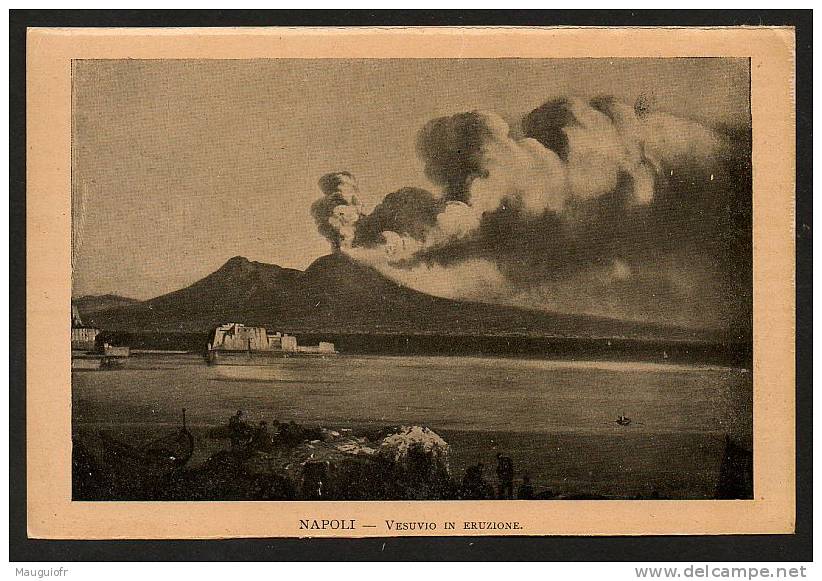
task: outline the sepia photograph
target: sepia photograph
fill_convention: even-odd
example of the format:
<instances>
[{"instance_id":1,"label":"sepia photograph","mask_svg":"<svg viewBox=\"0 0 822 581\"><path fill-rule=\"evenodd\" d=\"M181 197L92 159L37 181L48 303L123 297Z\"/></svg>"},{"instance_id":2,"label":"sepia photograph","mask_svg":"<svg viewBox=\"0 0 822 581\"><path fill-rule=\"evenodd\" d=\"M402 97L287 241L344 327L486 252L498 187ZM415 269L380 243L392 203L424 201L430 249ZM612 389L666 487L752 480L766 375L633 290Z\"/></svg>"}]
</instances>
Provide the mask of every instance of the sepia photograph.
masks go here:
<instances>
[{"instance_id":1,"label":"sepia photograph","mask_svg":"<svg viewBox=\"0 0 822 581\"><path fill-rule=\"evenodd\" d=\"M746 500L754 495L751 61L747 58L432 58L73 59L71 65L71 498L75 501L524 500Z\"/></svg>"},{"instance_id":2,"label":"sepia photograph","mask_svg":"<svg viewBox=\"0 0 822 581\"><path fill-rule=\"evenodd\" d=\"M25 315L25 345L25 398L12 416L26 421L11 433L24 439L26 536L59 542L111 540L257 543L312 539L373 541L374 557L397 549L380 541L465 537L464 553L489 555L495 538L525 549L515 538L572 540L538 548L540 555L578 554L591 537L792 536L798 529L799 419L809 404L798 388L797 237L810 235L797 210L794 30L778 24L756 27L271 27L97 28L27 28L26 38Z\"/></svg>"}]
</instances>

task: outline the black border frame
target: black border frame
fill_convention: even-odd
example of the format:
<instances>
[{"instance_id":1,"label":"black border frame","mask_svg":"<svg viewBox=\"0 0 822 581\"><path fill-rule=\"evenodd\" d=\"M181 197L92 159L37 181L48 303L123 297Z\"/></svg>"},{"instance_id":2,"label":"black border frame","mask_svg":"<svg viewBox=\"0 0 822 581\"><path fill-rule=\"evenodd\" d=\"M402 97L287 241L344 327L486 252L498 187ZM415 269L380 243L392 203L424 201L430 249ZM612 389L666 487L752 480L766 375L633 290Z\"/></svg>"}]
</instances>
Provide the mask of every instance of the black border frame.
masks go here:
<instances>
[{"instance_id":1,"label":"black border frame","mask_svg":"<svg viewBox=\"0 0 822 581\"><path fill-rule=\"evenodd\" d=\"M268 10L10 10L10 173L9 178L10 254L10 401L9 556L11 561L307 561L642 561L812 561L812 85L812 10L543 10L383 10ZM796 79L797 161L796 240L797 247L796 374L797 513L795 535L628 537L476 537L345 539L268 539L185 541L68 541L28 539L26 527L26 372L26 27L214 27L237 26L443 26L447 25L575 26L793 26L796 30Z\"/></svg>"}]
</instances>

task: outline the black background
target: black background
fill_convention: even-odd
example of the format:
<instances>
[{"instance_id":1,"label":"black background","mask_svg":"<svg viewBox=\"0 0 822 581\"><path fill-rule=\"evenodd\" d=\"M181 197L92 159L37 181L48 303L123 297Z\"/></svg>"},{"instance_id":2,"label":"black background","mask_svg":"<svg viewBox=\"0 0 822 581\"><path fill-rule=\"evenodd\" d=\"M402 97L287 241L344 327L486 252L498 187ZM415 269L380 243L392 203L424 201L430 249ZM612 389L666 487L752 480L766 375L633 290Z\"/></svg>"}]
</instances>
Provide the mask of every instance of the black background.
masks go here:
<instances>
[{"instance_id":1,"label":"black background","mask_svg":"<svg viewBox=\"0 0 822 581\"><path fill-rule=\"evenodd\" d=\"M812 10L644 11L613 10L415 11L99 10L10 10L10 354L10 561L197 561L232 560L273 561L436 560L451 561L504 560L569 561L812 561L812 160ZM132 27L301 26L443 26L447 25L577 26L687 26L784 25L796 27L797 189L796 228L797 258L797 375L796 379L797 509L796 535L637 537L504 537L340 539L266 539L190 541L51 541L26 538L25 346L26 305L25 204L25 96L26 27Z\"/></svg>"}]
</instances>

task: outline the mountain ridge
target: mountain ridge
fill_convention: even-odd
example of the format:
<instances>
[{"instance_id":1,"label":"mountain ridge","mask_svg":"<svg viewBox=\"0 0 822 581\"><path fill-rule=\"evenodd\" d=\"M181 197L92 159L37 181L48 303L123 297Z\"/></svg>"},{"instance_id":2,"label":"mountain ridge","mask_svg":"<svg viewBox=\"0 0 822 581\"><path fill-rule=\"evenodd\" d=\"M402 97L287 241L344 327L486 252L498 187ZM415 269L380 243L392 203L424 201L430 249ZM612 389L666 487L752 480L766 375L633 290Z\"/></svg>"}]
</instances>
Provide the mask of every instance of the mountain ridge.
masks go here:
<instances>
[{"instance_id":1,"label":"mountain ridge","mask_svg":"<svg viewBox=\"0 0 822 581\"><path fill-rule=\"evenodd\" d=\"M76 298L72 298L72 303L77 307L80 312L81 316L122 306L139 303L141 300L112 293L98 295L85 295Z\"/></svg>"},{"instance_id":2,"label":"mountain ridge","mask_svg":"<svg viewBox=\"0 0 822 581\"><path fill-rule=\"evenodd\" d=\"M303 271L252 261L240 256L233 257L214 272L186 287L145 301L93 312L88 322L107 331L181 331L202 332L224 322L240 322L289 332L326 333L508 335L658 338L692 340L716 334L644 322L626 321L586 315L554 313L509 306L455 300L424 294L390 279L370 266L360 263L338 251L317 259Z\"/></svg>"}]
</instances>

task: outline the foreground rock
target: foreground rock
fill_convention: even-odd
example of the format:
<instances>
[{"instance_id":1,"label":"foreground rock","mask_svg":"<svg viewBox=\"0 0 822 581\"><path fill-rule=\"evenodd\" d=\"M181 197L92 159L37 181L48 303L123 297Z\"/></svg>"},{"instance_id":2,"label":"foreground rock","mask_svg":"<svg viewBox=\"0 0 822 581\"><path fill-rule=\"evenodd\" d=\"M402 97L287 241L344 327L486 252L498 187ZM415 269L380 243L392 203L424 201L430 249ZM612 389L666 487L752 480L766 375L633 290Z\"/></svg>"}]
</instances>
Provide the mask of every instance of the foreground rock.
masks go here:
<instances>
[{"instance_id":1,"label":"foreground rock","mask_svg":"<svg viewBox=\"0 0 822 581\"><path fill-rule=\"evenodd\" d=\"M308 428L291 423L277 426L272 435L261 429L240 446L235 441L230 448L221 447L199 465L170 469L161 473L155 470L142 470L131 461L128 465L119 465L119 458L108 453L104 439L97 442L75 441L75 499L165 500L369 500L453 499L457 497L457 489L449 474L447 442L427 427L415 426L391 428L358 435L349 430L338 431L321 428ZM205 436L211 440L225 440L229 435L219 427Z\"/></svg>"}]
</instances>

